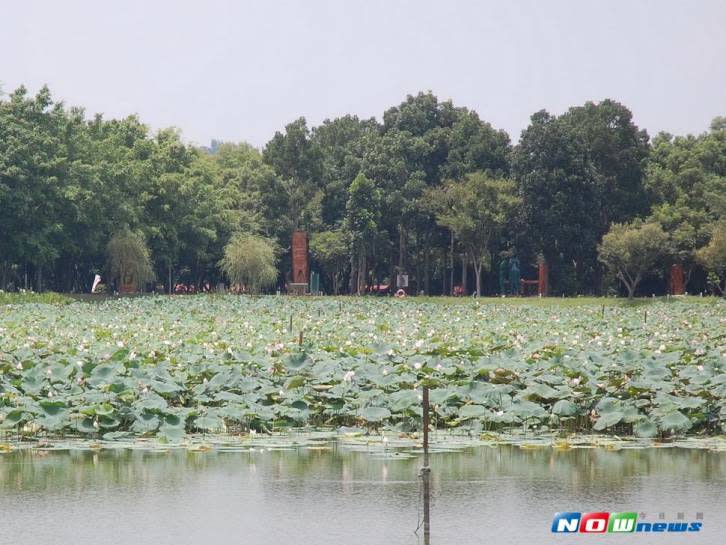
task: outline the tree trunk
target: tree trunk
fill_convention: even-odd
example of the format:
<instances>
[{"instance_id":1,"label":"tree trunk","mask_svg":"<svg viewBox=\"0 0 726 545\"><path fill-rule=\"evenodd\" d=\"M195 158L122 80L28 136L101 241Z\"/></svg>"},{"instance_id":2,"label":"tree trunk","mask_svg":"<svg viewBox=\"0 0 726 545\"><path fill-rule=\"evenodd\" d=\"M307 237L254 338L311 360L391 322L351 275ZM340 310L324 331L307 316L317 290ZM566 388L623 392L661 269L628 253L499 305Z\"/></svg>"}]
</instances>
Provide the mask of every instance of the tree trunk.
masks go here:
<instances>
[{"instance_id":1,"label":"tree trunk","mask_svg":"<svg viewBox=\"0 0 726 545\"><path fill-rule=\"evenodd\" d=\"M467 276L468 268L466 252L462 256L462 290L464 295L468 295Z\"/></svg>"},{"instance_id":2,"label":"tree trunk","mask_svg":"<svg viewBox=\"0 0 726 545\"><path fill-rule=\"evenodd\" d=\"M634 279L627 271L619 271L617 275L620 280L624 283L628 292L628 298L633 300L635 291L642 277L642 276L639 272Z\"/></svg>"},{"instance_id":3,"label":"tree trunk","mask_svg":"<svg viewBox=\"0 0 726 545\"><path fill-rule=\"evenodd\" d=\"M454 291L454 233L455 232L451 231L450 252L449 256L450 272L450 284L449 282L450 293L453 297Z\"/></svg>"},{"instance_id":4,"label":"tree trunk","mask_svg":"<svg viewBox=\"0 0 726 545\"><path fill-rule=\"evenodd\" d=\"M392 249L390 254L389 283L389 289L395 291L396 285L396 272L395 259L394 261L395 255L395 249Z\"/></svg>"},{"instance_id":5,"label":"tree trunk","mask_svg":"<svg viewBox=\"0 0 726 545\"><path fill-rule=\"evenodd\" d=\"M36 269L36 292L41 293L43 288L42 283L42 266L37 264Z\"/></svg>"},{"instance_id":6,"label":"tree trunk","mask_svg":"<svg viewBox=\"0 0 726 545\"><path fill-rule=\"evenodd\" d=\"M447 295L447 278L448 274L447 263L447 256L446 251L443 251L441 259L442 267L442 288L441 295Z\"/></svg>"},{"instance_id":7,"label":"tree trunk","mask_svg":"<svg viewBox=\"0 0 726 545\"><path fill-rule=\"evenodd\" d=\"M405 230L403 225L399 223L399 250L398 263L399 273L405 272Z\"/></svg>"},{"instance_id":8,"label":"tree trunk","mask_svg":"<svg viewBox=\"0 0 726 545\"><path fill-rule=\"evenodd\" d=\"M476 296L479 297L481 296L481 271L482 265L480 259L477 263L477 259L473 259L474 270L475 274L476 282Z\"/></svg>"},{"instance_id":9,"label":"tree trunk","mask_svg":"<svg viewBox=\"0 0 726 545\"><path fill-rule=\"evenodd\" d=\"M359 266L357 278L357 294L361 296L364 292L365 286L367 282L366 260L366 256L364 251L362 251L359 256Z\"/></svg>"},{"instance_id":10,"label":"tree trunk","mask_svg":"<svg viewBox=\"0 0 726 545\"><path fill-rule=\"evenodd\" d=\"M357 275L358 267L356 261L357 257L355 253L352 253L350 260L350 276L348 284L348 290L349 294L354 294L357 290Z\"/></svg>"},{"instance_id":11,"label":"tree trunk","mask_svg":"<svg viewBox=\"0 0 726 545\"><path fill-rule=\"evenodd\" d=\"M430 249L427 241L425 245L424 254L424 293L427 297L430 293Z\"/></svg>"}]
</instances>

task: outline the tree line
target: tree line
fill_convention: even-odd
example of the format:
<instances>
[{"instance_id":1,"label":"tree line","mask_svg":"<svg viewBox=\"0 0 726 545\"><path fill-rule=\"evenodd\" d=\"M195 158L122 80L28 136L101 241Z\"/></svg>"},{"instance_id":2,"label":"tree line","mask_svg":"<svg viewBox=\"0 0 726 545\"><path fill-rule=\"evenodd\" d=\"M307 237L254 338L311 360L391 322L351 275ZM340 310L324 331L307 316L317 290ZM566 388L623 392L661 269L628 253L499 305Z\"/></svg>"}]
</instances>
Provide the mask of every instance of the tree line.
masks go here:
<instances>
[{"instance_id":1,"label":"tree line","mask_svg":"<svg viewBox=\"0 0 726 545\"><path fill-rule=\"evenodd\" d=\"M726 118L718 118L700 135L674 136L663 132L652 139L635 124L627 107L610 99L571 108L560 116L536 111L516 144L472 110L439 100L430 92L410 96L384 113L381 121L346 115L309 128L304 117L290 123L259 150L246 143L213 142L209 148L188 145L174 128L153 133L135 116L108 120L53 100L47 87L32 97L23 86L0 99L0 288L88 292L96 273L115 286L129 281L169 291L179 282L198 286L223 280L241 283L255 291L283 289L289 278L291 233L298 228L309 233L313 269L320 271L326 293L363 293L394 282L397 274L408 273L412 290L429 294L451 294L457 285L466 293L496 294L499 261L516 255L525 277L535 276L537 262L547 262L551 294L607 294L620 290L662 293L666 288L666 269L675 262L684 268L688 291L723 291L726 287Z\"/></svg>"}]
</instances>

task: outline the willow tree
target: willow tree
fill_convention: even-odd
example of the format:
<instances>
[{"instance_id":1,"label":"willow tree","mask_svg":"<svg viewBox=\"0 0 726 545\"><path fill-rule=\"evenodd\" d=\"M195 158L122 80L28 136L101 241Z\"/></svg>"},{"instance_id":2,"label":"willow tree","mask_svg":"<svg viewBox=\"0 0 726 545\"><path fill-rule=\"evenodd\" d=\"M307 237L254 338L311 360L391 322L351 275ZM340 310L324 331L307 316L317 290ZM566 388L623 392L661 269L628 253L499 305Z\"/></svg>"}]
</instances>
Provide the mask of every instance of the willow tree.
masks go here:
<instances>
[{"instance_id":1,"label":"willow tree","mask_svg":"<svg viewBox=\"0 0 726 545\"><path fill-rule=\"evenodd\" d=\"M138 289L145 283L154 279L154 275L151 260L151 255L144 238L139 234L126 229L113 235L106 247L107 259L107 266L110 278L120 285L132 285Z\"/></svg>"},{"instance_id":2,"label":"willow tree","mask_svg":"<svg viewBox=\"0 0 726 545\"><path fill-rule=\"evenodd\" d=\"M277 279L275 248L273 243L262 237L250 234L238 233L232 237L224 249L224 256L219 262L219 266L232 284L244 286L249 293L258 293L263 289L274 285Z\"/></svg>"}]
</instances>

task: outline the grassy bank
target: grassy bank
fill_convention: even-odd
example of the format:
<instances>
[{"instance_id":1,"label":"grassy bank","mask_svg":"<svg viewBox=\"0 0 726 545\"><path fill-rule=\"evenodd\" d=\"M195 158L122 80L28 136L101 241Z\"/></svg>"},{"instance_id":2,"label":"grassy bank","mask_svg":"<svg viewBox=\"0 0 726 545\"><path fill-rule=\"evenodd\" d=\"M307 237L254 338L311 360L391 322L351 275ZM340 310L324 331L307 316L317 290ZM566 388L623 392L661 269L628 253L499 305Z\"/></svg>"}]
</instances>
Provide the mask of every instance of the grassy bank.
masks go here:
<instances>
[{"instance_id":1,"label":"grassy bank","mask_svg":"<svg viewBox=\"0 0 726 545\"><path fill-rule=\"evenodd\" d=\"M9 293L0 291L0 305L21 304L66 304L72 302L72 298L65 295L53 292L45 292L41 293L29 292L15 292Z\"/></svg>"}]
</instances>

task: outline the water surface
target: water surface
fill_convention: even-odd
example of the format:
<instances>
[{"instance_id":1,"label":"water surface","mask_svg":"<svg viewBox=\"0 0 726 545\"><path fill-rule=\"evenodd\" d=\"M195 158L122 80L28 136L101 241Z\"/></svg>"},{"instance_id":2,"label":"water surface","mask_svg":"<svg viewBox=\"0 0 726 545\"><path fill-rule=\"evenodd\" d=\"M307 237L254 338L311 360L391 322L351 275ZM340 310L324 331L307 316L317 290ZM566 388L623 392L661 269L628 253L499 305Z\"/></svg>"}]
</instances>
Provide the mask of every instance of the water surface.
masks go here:
<instances>
[{"instance_id":1,"label":"water surface","mask_svg":"<svg viewBox=\"0 0 726 545\"><path fill-rule=\"evenodd\" d=\"M83 545L246 544L423 544L423 537L414 533L420 517L420 457L388 460L334 446L328 450L305 449L245 452L152 452L126 450L35 452L22 450L0 455L0 542L18 545L43 543ZM726 526L726 454L674 448L609 451L603 449L527 450L512 446L474 448L454 453L437 453L432 456L432 544L476 544L603 543L723 543ZM549 528L555 511L636 511L656 523L660 512L673 521L680 512L690 521L702 514L704 526L700 534L620 535L552 535Z\"/></svg>"}]
</instances>

